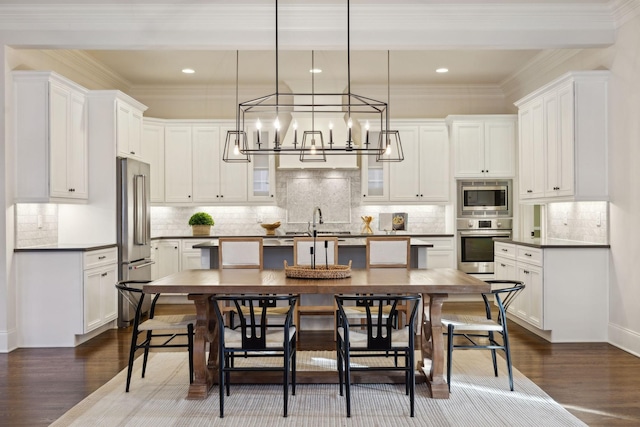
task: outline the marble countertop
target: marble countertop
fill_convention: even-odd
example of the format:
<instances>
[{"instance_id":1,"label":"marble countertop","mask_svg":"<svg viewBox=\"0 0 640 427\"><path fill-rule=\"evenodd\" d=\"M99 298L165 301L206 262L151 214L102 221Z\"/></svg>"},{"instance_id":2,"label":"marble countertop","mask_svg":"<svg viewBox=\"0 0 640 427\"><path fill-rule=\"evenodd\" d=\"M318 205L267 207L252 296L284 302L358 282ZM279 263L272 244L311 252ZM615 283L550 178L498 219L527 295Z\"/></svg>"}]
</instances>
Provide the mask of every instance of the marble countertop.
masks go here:
<instances>
[{"instance_id":1,"label":"marble countertop","mask_svg":"<svg viewBox=\"0 0 640 427\"><path fill-rule=\"evenodd\" d=\"M273 239L265 239L263 242L263 247L293 247L293 237L283 237L285 238ZM338 240L339 246L343 246L362 247L366 246L366 239L361 237L351 237L343 239L341 236ZM433 247L433 244L428 242L428 239L420 239L412 237L410 241L411 246L422 247ZM218 239L193 245L193 248L207 249L206 248L218 247Z\"/></svg>"},{"instance_id":2,"label":"marble countertop","mask_svg":"<svg viewBox=\"0 0 640 427\"><path fill-rule=\"evenodd\" d=\"M158 236L152 237L152 240L175 239L216 239L220 237L263 237L265 242L269 240L288 239L293 239L293 237L301 236L304 237L303 235L277 235L273 236L259 235L217 235L203 236L181 235L174 236ZM400 234L388 235L391 236L409 236L413 238L453 238L455 234L416 234L408 233L406 234ZM361 234L323 234L318 237L338 237L341 239L363 239L371 235ZM374 234L374 236L383 236L387 234Z\"/></svg>"},{"instance_id":3,"label":"marble countertop","mask_svg":"<svg viewBox=\"0 0 640 427\"><path fill-rule=\"evenodd\" d=\"M500 239L501 242L537 248L610 248L610 244L603 244L568 240L547 238L532 238L530 239Z\"/></svg>"},{"instance_id":4,"label":"marble countertop","mask_svg":"<svg viewBox=\"0 0 640 427\"><path fill-rule=\"evenodd\" d=\"M42 246L22 248L15 248L13 252L23 252L46 251L91 251L112 248L117 247L117 243L98 244L92 243L94 244L61 244Z\"/></svg>"}]
</instances>

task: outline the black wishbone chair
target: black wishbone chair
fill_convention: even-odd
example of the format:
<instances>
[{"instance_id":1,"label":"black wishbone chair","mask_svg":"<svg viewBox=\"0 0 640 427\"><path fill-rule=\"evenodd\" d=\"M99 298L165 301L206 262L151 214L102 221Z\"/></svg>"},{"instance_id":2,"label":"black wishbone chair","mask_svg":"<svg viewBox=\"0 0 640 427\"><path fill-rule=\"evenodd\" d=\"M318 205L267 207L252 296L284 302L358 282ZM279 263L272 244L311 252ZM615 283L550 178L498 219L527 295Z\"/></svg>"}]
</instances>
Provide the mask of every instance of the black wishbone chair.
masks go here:
<instances>
[{"instance_id":1,"label":"black wishbone chair","mask_svg":"<svg viewBox=\"0 0 640 427\"><path fill-rule=\"evenodd\" d=\"M343 388L346 389L347 418L351 416L351 371L401 371L405 373L405 391L410 397L410 416L414 417L415 383L415 325L420 299L420 295L386 295L336 295L338 323L336 336L337 360L340 389L340 395L343 396ZM391 353L393 357L393 364L388 363L377 366L352 366L351 359L358 357L375 357L388 358ZM364 309L364 318L353 326L349 324L350 316L344 308L357 304ZM407 325L403 328L397 329L398 306L412 306L407 321ZM404 359L402 364L398 364L398 358ZM386 305L389 310L382 310Z\"/></svg>"},{"instance_id":2,"label":"black wishbone chair","mask_svg":"<svg viewBox=\"0 0 640 427\"><path fill-rule=\"evenodd\" d=\"M288 412L289 384L291 383L291 394L295 396L296 376L296 349L297 331L293 322L295 306L300 295L217 295L212 298L218 324L219 396L220 418L224 418L224 395L230 396L230 388L231 372L244 371L273 371L282 372L283 376L284 410L283 416L287 418ZM282 366L254 366L236 363L235 358L268 357L278 357L282 357ZM288 310L282 323L273 321L272 316L268 316L269 307L277 302L287 302ZM240 324L233 327L224 324L225 317L223 307L228 304L234 308Z\"/></svg>"},{"instance_id":3,"label":"black wishbone chair","mask_svg":"<svg viewBox=\"0 0 640 427\"><path fill-rule=\"evenodd\" d=\"M447 381L450 392L451 388L451 378L453 353L454 349L469 349L491 350L494 374L497 378L498 374L496 350L504 350L509 378L510 391L514 391L511 356L508 333L506 312L509 306L525 287L524 282L512 280L486 280L492 287L491 291L482 294L485 307L485 316L442 314L442 323L447 329L448 342L447 361ZM491 309L493 304L497 309L497 317L493 318ZM503 338L499 342L496 335L500 335ZM455 337L461 337L457 341Z\"/></svg>"},{"instance_id":4,"label":"black wishbone chair","mask_svg":"<svg viewBox=\"0 0 640 427\"><path fill-rule=\"evenodd\" d=\"M139 286L149 281L140 281L132 280L117 282L116 287L126 300L136 308L135 316L133 322L126 385L126 392L129 391L136 350L144 349L142 372L141 377L144 379L150 348L187 348L189 360L189 381L193 383L193 333L196 320L196 315L155 315L156 304L160 294L145 294L141 288L131 287L135 285ZM143 319L143 308L146 298L151 298L151 302L148 319ZM178 337L185 337L187 342L176 342ZM141 343L140 335L144 335Z\"/></svg>"}]
</instances>

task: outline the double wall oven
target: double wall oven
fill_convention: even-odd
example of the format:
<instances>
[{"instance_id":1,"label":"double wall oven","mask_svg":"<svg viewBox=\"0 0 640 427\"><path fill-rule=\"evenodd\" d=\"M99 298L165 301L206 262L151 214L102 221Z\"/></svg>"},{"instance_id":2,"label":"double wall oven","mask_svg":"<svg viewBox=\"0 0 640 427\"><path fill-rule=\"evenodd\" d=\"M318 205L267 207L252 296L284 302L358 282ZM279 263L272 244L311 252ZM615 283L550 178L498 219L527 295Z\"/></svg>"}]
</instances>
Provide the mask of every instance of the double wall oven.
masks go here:
<instances>
[{"instance_id":1,"label":"double wall oven","mask_svg":"<svg viewBox=\"0 0 640 427\"><path fill-rule=\"evenodd\" d=\"M494 273L494 239L510 239L512 235L512 212L511 203L512 180L460 180L457 184L458 195L457 200L457 208L458 218L456 222L457 233L458 263L458 269L467 273L488 274Z\"/></svg>"}]
</instances>

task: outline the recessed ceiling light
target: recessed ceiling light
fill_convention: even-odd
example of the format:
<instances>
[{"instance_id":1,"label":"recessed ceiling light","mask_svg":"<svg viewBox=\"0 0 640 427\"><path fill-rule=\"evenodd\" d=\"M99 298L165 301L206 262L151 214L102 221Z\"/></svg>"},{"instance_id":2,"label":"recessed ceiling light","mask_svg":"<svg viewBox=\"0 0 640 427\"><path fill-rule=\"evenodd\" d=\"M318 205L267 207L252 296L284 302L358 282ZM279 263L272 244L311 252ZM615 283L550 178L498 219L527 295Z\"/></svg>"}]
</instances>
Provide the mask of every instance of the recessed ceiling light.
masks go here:
<instances>
[{"instance_id":1,"label":"recessed ceiling light","mask_svg":"<svg viewBox=\"0 0 640 427\"><path fill-rule=\"evenodd\" d=\"M186 69L182 69L182 72L186 74L191 74L195 73L195 70L188 68L184 68Z\"/></svg>"},{"instance_id":2,"label":"recessed ceiling light","mask_svg":"<svg viewBox=\"0 0 640 427\"><path fill-rule=\"evenodd\" d=\"M314 68L309 70L311 74L312 73L321 73L322 71L323 70L318 68Z\"/></svg>"},{"instance_id":3,"label":"recessed ceiling light","mask_svg":"<svg viewBox=\"0 0 640 427\"><path fill-rule=\"evenodd\" d=\"M440 73L446 73L450 70L447 68L442 67L435 70L437 71L435 72Z\"/></svg>"}]
</instances>

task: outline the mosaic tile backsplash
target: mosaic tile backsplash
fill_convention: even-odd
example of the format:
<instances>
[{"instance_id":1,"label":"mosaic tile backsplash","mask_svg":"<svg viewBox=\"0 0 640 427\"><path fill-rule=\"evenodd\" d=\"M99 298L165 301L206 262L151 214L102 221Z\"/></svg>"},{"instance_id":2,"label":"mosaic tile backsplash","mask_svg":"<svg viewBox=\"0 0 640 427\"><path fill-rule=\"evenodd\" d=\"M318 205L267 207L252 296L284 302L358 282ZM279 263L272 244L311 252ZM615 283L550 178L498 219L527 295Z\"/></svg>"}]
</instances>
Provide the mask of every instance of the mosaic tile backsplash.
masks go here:
<instances>
[{"instance_id":1,"label":"mosaic tile backsplash","mask_svg":"<svg viewBox=\"0 0 640 427\"><path fill-rule=\"evenodd\" d=\"M546 221L547 229L546 233L548 238L578 241L584 242L604 244L608 244L608 206L607 202L577 202L573 203L551 203L547 205L547 217Z\"/></svg>"},{"instance_id":2,"label":"mosaic tile backsplash","mask_svg":"<svg viewBox=\"0 0 640 427\"><path fill-rule=\"evenodd\" d=\"M58 244L58 207L54 204L18 204L15 211L16 231L16 248L43 246Z\"/></svg>"}]
</instances>

